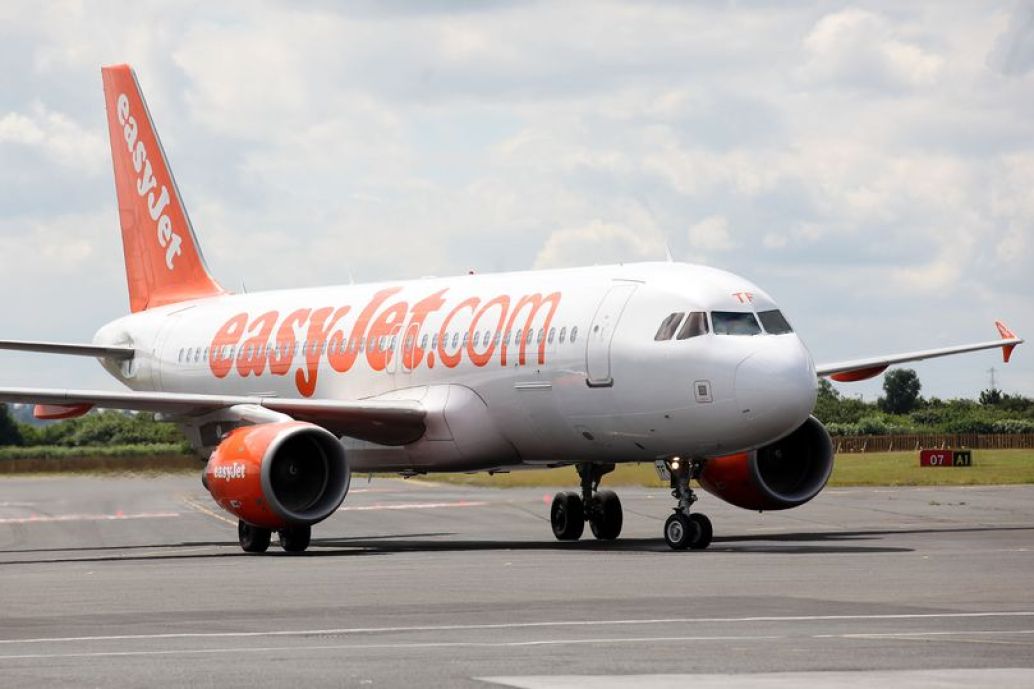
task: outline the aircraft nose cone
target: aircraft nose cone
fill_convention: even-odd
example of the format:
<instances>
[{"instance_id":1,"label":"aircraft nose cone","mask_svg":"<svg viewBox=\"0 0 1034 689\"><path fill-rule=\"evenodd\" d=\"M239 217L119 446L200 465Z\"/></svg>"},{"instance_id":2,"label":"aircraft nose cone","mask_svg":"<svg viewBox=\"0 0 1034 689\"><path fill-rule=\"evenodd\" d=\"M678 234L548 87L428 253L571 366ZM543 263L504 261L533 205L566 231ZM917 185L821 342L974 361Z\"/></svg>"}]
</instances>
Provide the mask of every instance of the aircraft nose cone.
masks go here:
<instances>
[{"instance_id":1,"label":"aircraft nose cone","mask_svg":"<svg viewBox=\"0 0 1034 689\"><path fill-rule=\"evenodd\" d=\"M759 436L774 438L795 429L807 419L814 406L817 390L816 378L808 354L796 338L788 338L783 342L769 342L748 356L737 367L735 378L735 393L741 416Z\"/></svg>"}]
</instances>

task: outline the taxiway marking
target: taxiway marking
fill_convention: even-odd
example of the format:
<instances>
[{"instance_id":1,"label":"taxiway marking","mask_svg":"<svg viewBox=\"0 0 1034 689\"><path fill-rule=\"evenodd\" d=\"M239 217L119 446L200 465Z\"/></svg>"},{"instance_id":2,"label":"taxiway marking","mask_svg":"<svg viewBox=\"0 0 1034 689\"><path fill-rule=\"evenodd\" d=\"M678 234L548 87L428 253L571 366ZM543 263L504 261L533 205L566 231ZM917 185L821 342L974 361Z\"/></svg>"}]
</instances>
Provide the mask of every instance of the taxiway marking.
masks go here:
<instances>
[{"instance_id":1,"label":"taxiway marking","mask_svg":"<svg viewBox=\"0 0 1034 689\"><path fill-rule=\"evenodd\" d=\"M186 632L128 635L108 635L65 637L46 637L22 639L0 639L0 645L70 642L152 640L168 639L215 638L294 637L391 633L520 629L562 627L625 626L674 624L726 623L795 622L909 620L1013 618L1034 616L1034 611L1003 611L997 612L926 613L855 615L772 616L739 617L627 619L619 620L567 620L532 622L376 627L297 630L271 630L248 632ZM851 635L827 635L831 638L847 637ZM822 635L814 635L815 638L828 638Z\"/></svg>"},{"instance_id":2,"label":"taxiway marking","mask_svg":"<svg viewBox=\"0 0 1034 689\"><path fill-rule=\"evenodd\" d=\"M45 515L31 515L26 517L8 518L0 518L0 524L27 524L84 521L113 521L162 518L172 518L182 516L177 512L155 512L151 513L143 513L89 514Z\"/></svg>"}]
</instances>

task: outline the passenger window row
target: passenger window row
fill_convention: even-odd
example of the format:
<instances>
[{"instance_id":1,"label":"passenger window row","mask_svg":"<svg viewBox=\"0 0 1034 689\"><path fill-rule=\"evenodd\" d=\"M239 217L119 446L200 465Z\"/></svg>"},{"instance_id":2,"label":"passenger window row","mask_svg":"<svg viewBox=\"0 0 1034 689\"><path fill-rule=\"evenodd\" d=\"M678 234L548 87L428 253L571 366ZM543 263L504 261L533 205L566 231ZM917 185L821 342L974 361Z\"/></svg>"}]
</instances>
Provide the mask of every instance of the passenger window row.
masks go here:
<instances>
[{"instance_id":1,"label":"passenger window row","mask_svg":"<svg viewBox=\"0 0 1034 689\"><path fill-rule=\"evenodd\" d=\"M178 355L178 363L193 363L208 362L210 354L224 360L239 358L248 361L270 356L278 359L297 355L335 353L363 353L367 351L395 351L399 335L384 336L379 337L343 338L336 346L325 341L280 342L255 345L224 345L221 350L207 346L180 348ZM540 344L545 340L547 344L576 343L578 336L578 326L553 328L547 331L543 328L502 332L489 330L477 331L471 336L469 332L448 332L441 336L442 347L458 348L472 342L475 347L497 346L501 341L509 346L517 346L521 344ZM420 349L436 349L439 345L439 333L431 335L424 333L420 338ZM412 348L416 340L416 335L411 333L406 337L404 345L407 350Z\"/></svg>"}]
</instances>

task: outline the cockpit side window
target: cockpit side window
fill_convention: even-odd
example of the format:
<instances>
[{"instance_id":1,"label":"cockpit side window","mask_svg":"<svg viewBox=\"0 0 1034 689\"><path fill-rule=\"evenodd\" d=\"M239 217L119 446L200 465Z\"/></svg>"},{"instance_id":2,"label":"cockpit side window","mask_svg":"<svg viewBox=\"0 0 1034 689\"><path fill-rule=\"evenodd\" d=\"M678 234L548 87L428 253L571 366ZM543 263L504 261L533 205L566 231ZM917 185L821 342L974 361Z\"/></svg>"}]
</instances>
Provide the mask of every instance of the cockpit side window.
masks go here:
<instances>
[{"instance_id":1,"label":"cockpit side window","mask_svg":"<svg viewBox=\"0 0 1034 689\"><path fill-rule=\"evenodd\" d=\"M684 311L671 314L664 319L661 324L655 335L655 341L664 341L669 340L674 336L679 325L685 315Z\"/></svg>"},{"instance_id":2,"label":"cockpit side window","mask_svg":"<svg viewBox=\"0 0 1034 689\"><path fill-rule=\"evenodd\" d=\"M708 324L705 312L691 312L680 330L677 335L677 340L683 340L698 336L708 334Z\"/></svg>"},{"instance_id":3,"label":"cockpit side window","mask_svg":"<svg viewBox=\"0 0 1034 689\"><path fill-rule=\"evenodd\" d=\"M792 333L793 329L786 320L779 310L770 310L757 313L761 323L767 333L777 335Z\"/></svg>"},{"instance_id":4,"label":"cockpit side window","mask_svg":"<svg viewBox=\"0 0 1034 689\"><path fill-rule=\"evenodd\" d=\"M761 334L761 328L752 312L732 312L716 311L711 314L715 335L741 335L752 336Z\"/></svg>"}]
</instances>

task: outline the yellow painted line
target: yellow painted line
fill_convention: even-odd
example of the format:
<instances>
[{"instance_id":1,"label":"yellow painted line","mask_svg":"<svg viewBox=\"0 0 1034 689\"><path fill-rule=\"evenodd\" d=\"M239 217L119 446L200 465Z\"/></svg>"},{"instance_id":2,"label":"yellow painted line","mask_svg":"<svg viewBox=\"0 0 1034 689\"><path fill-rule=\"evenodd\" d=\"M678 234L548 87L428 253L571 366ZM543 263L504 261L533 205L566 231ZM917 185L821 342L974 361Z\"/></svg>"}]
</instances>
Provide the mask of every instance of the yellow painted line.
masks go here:
<instances>
[{"instance_id":1,"label":"yellow painted line","mask_svg":"<svg viewBox=\"0 0 1034 689\"><path fill-rule=\"evenodd\" d=\"M225 523L233 527L237 527L237 522L204 506L185 496L181 496L182 502L188 506L201 513Z\"/></svg>"}]
</instances>

